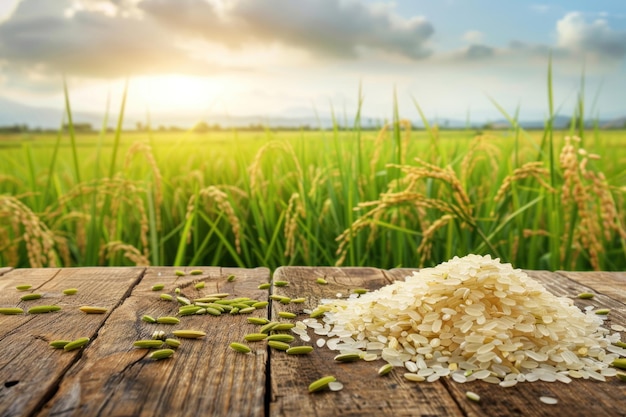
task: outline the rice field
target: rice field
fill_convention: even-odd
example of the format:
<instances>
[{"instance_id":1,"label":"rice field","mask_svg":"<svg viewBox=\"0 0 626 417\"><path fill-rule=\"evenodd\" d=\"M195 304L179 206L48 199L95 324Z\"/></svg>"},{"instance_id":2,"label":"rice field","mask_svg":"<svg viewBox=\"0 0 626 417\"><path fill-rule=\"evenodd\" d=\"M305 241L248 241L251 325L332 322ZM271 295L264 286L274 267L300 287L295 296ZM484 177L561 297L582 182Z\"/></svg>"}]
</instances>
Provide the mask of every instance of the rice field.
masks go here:
<instances>
[{"instance_id":1,"label":"rice field","mask_svg":"<svg viewBox=\"0 0 626 417\"><path fill-rule=\"evenodd\" d=\"M209 265L275 268L282 265L326 265L392 267L433 266L456 255L489 254L522 269L626 270L626 132L610 130L544 131L441 131L435 126L413 131L409 123L399 118L378 131L365 131L358 128L313 131L215 132L136 132L0 135L0 266L20 267L114 265Z\"/></svg>"}]
</instances>

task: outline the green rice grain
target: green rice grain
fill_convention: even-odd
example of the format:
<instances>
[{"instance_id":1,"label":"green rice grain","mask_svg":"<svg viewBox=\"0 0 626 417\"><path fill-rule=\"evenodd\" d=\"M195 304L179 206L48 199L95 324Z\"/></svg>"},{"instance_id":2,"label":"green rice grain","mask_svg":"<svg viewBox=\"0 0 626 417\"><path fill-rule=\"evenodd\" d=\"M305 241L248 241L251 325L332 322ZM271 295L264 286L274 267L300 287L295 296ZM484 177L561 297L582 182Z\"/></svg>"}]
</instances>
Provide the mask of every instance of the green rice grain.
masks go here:
<instances>
[{"instance_id":1,"label":"green rice grain","mask_svg":"<svg viewBox=\"0 0 626 417\"><path fill-rule=\"evenodd\" d=\"M169 358L174 354L174 350L170 349L161 349L153 352L150 356L151 359L158 360Z\"/></svg>"},{"instance_id":2,"label":"green rice grain","mask_svg":"<svg viewBox=\"0 0 626 417\"><path fill-rule=\"evenodd\" d=\"M188 330L184 329L186 330L176 330L172 332L174 335L180 338L186 338L193 339L200 338L206 336L206 333L202 331L194 330Z\"/></svg>"},{"instance_id":3,"label":"green rice grain","mask_svg":"<svg viewBox=\"0 0 626 417\"><path fill-rule=\"evenodd\" d=\"M245 334L244 339L247 341L260 341L265 339L269 336L267 334L263 333L251 333L246 335Z\"/></svg>"},{"instance_id":4,"label":"green rice grain","mask_svg":"<svg viewBox=\"0 0 626 417\"><path fill-rule=\"evenodd\" d=\"M177 348L181 345L181 341L171 338L166 338L165 341L165 343L169 346L173 348Z\"/></svg>"},{"instance_id":5,"label":"green rice grain","mask_svg":"<svg viewBox=\"0 0 626 417\"><path fill-rule=\"evenodd\" d=\"M333 376L325 376L313 382L309 385L308 390L310 393L317 392L326 388L327 388L329 383L337 381L335 380L337 379Z\"/></svg>"},{"instance_id":6,"label":"green rice grain","mask_svg":"<svg viewBox=\"0 0 626 417\"><path fill-rule=\"evenodd\" d=\"M71 351L82 347L89 343L90 339L87 337L83 337L72 341L68 343L64 346L64 350L67 351Z\"/></svg>"},{"instance_id":7,"label":"green rice grain","mask_svg":"<svg viewBox=\"0 0 626 417\"><path fill-rule=\"evenodd\" d=\"M71 342L72 341L66 340L54 340L49 343L49 346L56 349L60 349L65 347L65 346Z\"/></svg>"},{"instance_id":8,"label":"green rice grain","mask_svg":"<svg viewBox=\"0 0 626 417\"><path fill-rule=\"evenodd\" d=\"M337 355L334 358L335 361L342 362L353 362L357 361L361 359L361 355L357 353L345 353Z\"/></svg>"},{"instance_id":9,"label":"green rice grain","mask_svg":"<svg viewBox=\"0 0 626 417\"><path fill-rule=\"evenodd\" d=\"M379 368L378 371L378 375L383 376L388 374L392 371L393 367L393 365L389 363L387 363Z\"/></svg>"},{"instance_id":10,"label":"green rice grain","mask_svg":"<svg viewBox=\"0 0 626 417\"><path fill-rule=\"evenodd\" d=\"M27 301L39 299L42 297L42 294L36 293L30 293L32 294L27 294L20 297L21 300L23 301Z\"/></svg>"},{"instance_id":11,"label":"green rice grain","mask_svg":"<svg viewBox=\"0 0 626 417\"><path fill-rule=\"evenodd\" d=\"M295 324L293 323L278 323L271 329L276 331L281 330L289 330L295 327Z\"/></svg>"},{"instance_id":12,"label":"green rice grain","mask_svg":"<svg viewBox=\"0 0 626 417\"><path fill-rule=\"evenodd\" d=\"M141 319L143 321L149 323L156 323L156 319L149 315L143 315Z\"/></svg>"},{"instance_id":13,"label":"green rice grain","mask_svg":"<svg viewBox=\"0 0 626 417\"><path fill-rule=\"evenodd\" d=\"M278 333L270 335L267 338L268 341L272 340L279 341L287 343L292 343L295 339L295 337L289 334L283 333Z\"/></svg>"},{"instance_id":14,"label":"green rice grain","mask_svg":"<svg viewBox=\"0 0 626 417\"><path fill-rule=\"evenodd\" d=\"M290 355L300 355L307 354L313 351L314 350L312 346L294 346L286 350L286 353Z\"/></svg>"},{"instance_id":15,"label":"green rice grain","mask_svg":"<svg viewBox=\"0 0 626 417\"><path fill-rule=\"evenodd\" d=\"M180 320L178 318L169 316L161 316L163 317L158 317L156 320L157 323L164 324L179 324L180 322Z\"/></svg>"},{"instance_id":16,"label":"green rice grain","mask_svg":"<svg viewBox=\"0 0 626 417\"><path fill-rule=\"evenodd\" d=\"M11 308L0 308L0 314L7 315L15 315L22 314L24 313L23 309L15 307Z\"/></svg>"},{"instance_id":17,"label":"green rice grain","mask_svg":"<svg viewBox=\"0 0 626 417\"><path fill-rule=\"evenodd\" d=\"M248 323L253 324L260 325L264 325L270 322L269 321L269 320L264 318L258 317L248 317L247 319Z\"/></svg>"},{"instance_id":18,"label":"green rice grain","mask_svg":"<svg viewBox=\"0 0 626 417\"><path fill-rule=\"evenodd\" d=\"M246 354L251 352L251 349L247 346L244 344L236 342L232 342L229 346L230 346L230 348L238 352Z\"/></svg>"},{"instance_id":19,"label":"green rice grain","mask_svg":"<svg viewBox=\"0 0 626 417\"><path fill-rule=\"evenodd\" d=\"M285 351L289 349L290 347L290 345L284 342L282 342L274 340L271 340L267 342L268 346L275 349Z\"/></svg>"},{"instance_id":20,"label":"green rice grain","mask_svg":"<svg viewBox=\"0 0 626 417\"><path fill-rule=\"evenodd\" d=\"M139 348L159 348L162 346L163 342L160 340L148 339L150 340L140 340L133 342L133 346Z\"/></svg>"},{"instance_id":21,"label":"green rice grain","mask_svg":"<svg viewBox=\"0 0 626 417\"><path fill-rule=\"evenodd\" d=\"M53 312L61 310L61 307L54 305L41 305L43 306L39 306L31 307L27 312L30 314L40 314Z\"/></svg>"}]
</instances>

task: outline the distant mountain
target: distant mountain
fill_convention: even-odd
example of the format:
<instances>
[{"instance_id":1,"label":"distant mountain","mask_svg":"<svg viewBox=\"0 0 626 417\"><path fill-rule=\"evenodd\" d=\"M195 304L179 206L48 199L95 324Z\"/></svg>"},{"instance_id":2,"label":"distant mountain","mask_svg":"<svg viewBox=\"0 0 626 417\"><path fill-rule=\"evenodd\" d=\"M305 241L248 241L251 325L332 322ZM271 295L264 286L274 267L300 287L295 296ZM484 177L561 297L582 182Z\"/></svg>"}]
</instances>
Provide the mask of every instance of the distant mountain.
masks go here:
<instances>
[{"instance_id":1,"label":"distant mountain","mask_svg":"<svg viewBox=\"0 0 626 417\"><path fill-rule=\"evenodd\" d=\"M616 118L598 125L601 126L599 127L606 129L621 129L626 128L626 116L622 117Z\"/></svg>"},{"instance_id":2,"label":"distant mountain","mask_svg":"<svg viewBox=\"0 0 626 417\"><path fill-rule=\"evenodd\" d=\"M296 107L284 110L280 115L258 115L236 116L225 114L206 114L206 112L162 113L151 114L151 127L156 130L161 126L168 128L173 126L188 129L202 121L210 125L218 124L222 127L241 127L253 125L276 127L290 127L297 128L307 126L313 129L327 129L333 127L333 119L329 113L321 113L302 107ZM26 125L30 128L56 129L60 126L64 110L51 108L28 106L0 97L0 126ZM95 130L99 129L103 120L103 114L76 111L72 113L74 123L90 124ZM442 117L438 117L428 121L432 125L437 124L440 128L461 129L467 128L467 121ZM126 113L124 123L124 129L136 129L139 124L146 126L146 114ZM494 128L507 129L512 127L507 120L502 119L494 121L471 122L470 128L479 129L488 125ZM361 126L366 129L377 129L390 119L361 116ZM626 116L617 118L597 121L600 128L623 128L626 124ZM518 122L523 129L542 129L545 125L545 120L528 120ZM572 117L556 116L553 124L556 129L568 128ZM354 115L336 115L336 121L341 126L352 126L354 122ZM108 126L114 128L117 121L117 114L110 114ZM413 125L419 128L423 128L422 120L414 120ZM591 127L595 124L589 121L585 124Z\"/></svg>"},{"instance_id":3,"label":"distant mountain","mask_svg":"<svg viewBox=\"0 0 626 417\"><path fill-rule=\"evenodd\" d=\"M25 125L31 128L58 129L61 124L64 110L49 108L28 106L0 97L0 126ZM72 116L75 123L88 123L99 127L102 123L102 116L83 112L73 112Z\"/></svg>"}]
</instances>

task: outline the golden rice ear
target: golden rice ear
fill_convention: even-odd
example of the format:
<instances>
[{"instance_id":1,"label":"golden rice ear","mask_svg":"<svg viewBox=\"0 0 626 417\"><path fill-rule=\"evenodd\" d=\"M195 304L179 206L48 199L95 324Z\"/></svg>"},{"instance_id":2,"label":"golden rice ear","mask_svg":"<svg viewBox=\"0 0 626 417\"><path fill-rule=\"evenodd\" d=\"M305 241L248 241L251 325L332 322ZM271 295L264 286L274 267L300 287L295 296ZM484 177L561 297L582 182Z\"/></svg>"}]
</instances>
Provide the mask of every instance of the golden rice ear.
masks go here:
<instances>
[{"instance_id":1,"label":"golden rice ear","mask_svg":"<svg viewBox=\"0 0 626 417\"><path fill-rule=\"evenodd\" d=\"M143 142L134 142L128 150L126 156L124 165L125 169L128 169L135 155L143 155L146 160L147 161L152 173L152 182L154 190L154 197L155 223L158 231L160 231L162 226L161 215L161 208L163 204L163 182L161 173L152 151L152 147L148 144Z\"/></svg>"},{"instance_id":2,"label":"golden rice ear","mask_svg":"<svg viewBox=\"0 0 626 417\"><path fill-rule=\"evenodd\" d=\"M100 250L100 258L104 260L105 259L109 259L114 253L122 252L124 257L132 262L137 266L150 266L150 261L140 250L133 246L119 241L112 241L102 246Z\"/></svg>"},{"instance_id":3,"label":"golden rice ear","mask_svg":"<svg viewBox=\"0 0 626 417\"><path fill-rule=\"evenodd\" d=\"M24 241L29 262L29 267L33 268L44 267L56 267L58 255L56 249L56 238L54 232L50 230L42 219L16 197L7 195L0 195L0 218L7 217L10 221L10 231L6 229L0 228L0 239L4 236L8 237L0 242L0 247L4 253L4 249L5 242L9 242L6 246L8 258L18 258L18 249L20 244ZM16 235L11 239L7 235Z\"/></svg>"},{"instance_id":4,"label":"golden rice ear","mask_svg":"<svg viewBox=\"0 0 626 417\"><path fill-rule=\"evenodd\" d=\"M199 190L198 194L199 198L203 199L208 203L212 203L227 216L226 218L230 224L232 232L235 238L235 248L237 253L241 253L241 224L239 218L235 215L235 210L228 195L217 186L210 186ZM192 195L188 202L185 218L188 218L195 211L195 202L196 196ZM212 206L206 205L207 210L211 210ZM188 238L189 240L191 237L191 231Z\"/></svg>"}]
</instances>

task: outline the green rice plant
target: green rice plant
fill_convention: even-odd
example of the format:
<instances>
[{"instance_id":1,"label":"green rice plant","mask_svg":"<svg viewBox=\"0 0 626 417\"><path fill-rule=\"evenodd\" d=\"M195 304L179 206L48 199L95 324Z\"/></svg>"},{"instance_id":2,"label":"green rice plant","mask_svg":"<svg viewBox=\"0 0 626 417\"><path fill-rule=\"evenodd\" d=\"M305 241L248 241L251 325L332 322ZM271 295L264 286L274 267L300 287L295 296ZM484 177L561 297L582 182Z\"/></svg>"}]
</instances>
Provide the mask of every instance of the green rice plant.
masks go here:
<instances>
[{"instance_id":1,"label":"green rice plant","mask_svg":"<svg viewBox=\"0 0 626 417\"><path fill-rule=\"evenodd\" d=\"M283 265L348 265L390 268L434 265L459 254L489 253L526 269L626 269L625 216L626 150L620 147L625 131L583 130L584 95L581 91L569 131L557 131L553 126L552 69L548 67L548 96L550 112L544 131L526 131L518 125L519 105L511 117L493 98L494 106L510 121L511 129L502 131L445 130L429 124L423 109L413 100L425 129L414 129L394 100L393 119L375 131L361 127L361 89L356 114L350 125L335 118L332 130L264 131L155 132L141 133L122 131L124 97L115 133L105 131L108 105L100 134L74 132L69 144L62 142L62 133L9 137L0 142L0 197L6 205L0 207L0 266L175 265L265 266L273 268ZM19 217L6 207L19 208Z\"/></svg>"}]
</instances>

